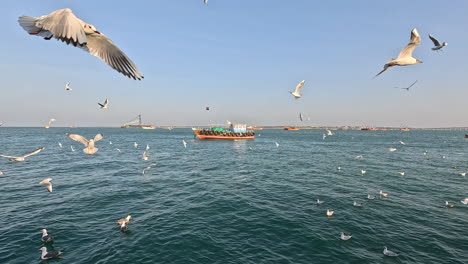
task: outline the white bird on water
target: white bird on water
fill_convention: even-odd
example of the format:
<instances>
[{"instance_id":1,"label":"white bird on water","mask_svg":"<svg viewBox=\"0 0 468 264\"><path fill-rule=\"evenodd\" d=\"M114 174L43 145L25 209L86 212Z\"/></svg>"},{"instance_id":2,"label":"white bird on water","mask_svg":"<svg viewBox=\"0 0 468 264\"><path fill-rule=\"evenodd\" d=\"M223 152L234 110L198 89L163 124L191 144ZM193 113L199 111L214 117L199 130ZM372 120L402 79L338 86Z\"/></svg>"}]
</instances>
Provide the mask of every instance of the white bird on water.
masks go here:
<instances>
[{"instance_id":1,"label":"white bird on water","mask_svg":"<svg viewBox=\"0 0 468 264\"><path fill-rule=\"evenodd\" d=\"M143 169L142 174L144 175L146 172L147 171L152 168L156 166L156 164L150 164L147 168Z\"/></svg>"},{"instance_id":2,"label":"white bird on water","mask_svg":"<svg viewBox=\"0 0 468 264\"><path fill-rule=\"evenodd\" d=\"M455 204L451 203L450 203L447 201L445 201L445 206L451 208L455 207Z\"/></svg>"},{"instance_id":3,"label":"white bird on water","mask_svg":"<svg viewBox=\"0 0 468 264\"><path fill-rule=\"evenodd\" d=\"M443 47L448 45L448 43L447 42L443 42L442 45L436 38L429 34L429 37L433 43L435 47L432 48L432 50L436 51L442 49Z\"/></svg>"},{"instance_id":4,"label":"white bird on water","mask_svg":"<svg viewBox=\"0 0 468 264\"><path fill-rule=\"evenodd\" d=\"M30 156L34 155L40 152L46 148L44 147L42 147L34 151L23 156L16 156L0 155L0 157L9 158L9 161L14 162L26 161L25 160L26 158Z\"/></svg>"},{"instance_id":5,"label":"white bird on water","mask_svg":"<svg viewBox=\"0 0 468 264\"><path fill-rule=\"evenodd\" d=\"M91 155L95 154L98 150L99 149L95 147L95 143L103 138L103 134L97 134L94 138L94 139L87 140L87 139L79 135L75 134L66 133L66 136L72 139L85 145L87 147L83 149L83 152L89 155Z\"/></svg>"},{"instance_id":6,"label":"white bird on water","mask_svg":"<svg viewBox=\"0 0 468 264\"><path fill-rule=\"evenodd\" d=\"M146 150L147 152L150 148L148 144L146 146Z\"/></svg>"},{"instance_id":7,"label":"white bird on water","mask_svg":"<svg viewBox=\"0 0 468 264\"><path fill-rule=\"evenodd\" d=\"M352 237L352 235L350 234L345 234L344 232L340 232L340 237L341 239L346 241L347 240L351 239Z\"/></svg>"},{"instance_id":8,"label":"white bird on water","mask_svg":"<svg viewBox=\"0 0 468 264\"><path fill-rule=\"evenodd\" d=\"M463 173L459 173L460 176L466 176L466 172L461 172Z\"/></svg>"},{"instance_id":9,"label":"white bird on water","mask_svg":"<svg viewBox=\"0 0 468 264\"><path fill-rule=\"evenodd\" d=\"M362 203L359 203L355 201L353 201L353 206L356 207L362 207Z\"/></svg>"},{"instance_id":10,"label":"white bird on water","mask_svg":"<svg viewBox=\"0 0 468 264\"><path fill-rule=\"evenodd\" d=\"M399 172L400 175L403 176L405 175L405 172Z\"/></svg>"},{"instance_id":11,"label":"white bird on water","mask_svg":"<svg viewBox=\"0 0 468 264\"><path fill-rule=\"evenodd\" d=\"M117 148L116 149L120 154L121 152L121 150Z\"/></svg>"},{"instance_id":12,"label":"white bird on water","mask_svg":"<svg viewBox=\"0 0 468 264\"><path fill-rule=\"evenodd\" d=\"M46 179L45 179L38 183L42 185L43 185L47 188L48 192L52 192L52 182L51 184L52 178L48 178Z\"/></svg>"},{"instance_id":13,"label":"white bird on water","mask_svg":"<svg viewBox=\"0 0 468 264\"><path fill-rule=\"evenodd\" d=\"M467 205L468 205L468 198L464 198L466 199L460 201L462 204Z\"/></svg>"},{"instance_id":14,"label":"white bird on water","mask_svg":"<svg viewBox=\"0 0 468 264\"><path fill-rule=\"evenodd\" d=\"M109 100L107 98L103 104L99 103L97 104L99 105L101 109L108 109Z\"/></svg>"},{"instance_id":15,"label":"white bird on water","mask_svg":"<svg viewBox=\"0 0 468 264\"><path fill-rule=\"evenodd\" d=\"M48 233L46 229L41 229L42 234L41 241L45 243L52 242L54 238L49 234Z\"/></svg>"},{"instance_id":16,"label":"white bird on water","mask_svg":"<svg viewBox=\"0 0 468 264\"><path fill-rule=\"evenodd\" d=\"M63 248L62 250L47 252L47 248L45 247L40 247L42 248L38 249L42 251L41 255L41 259L44 260L55 258L62 254L64 252Z\"/></svg>"},{"instance_id":17,"label":"white bird on water","mask_svg":"<svg viewBox=\"0 0 468 264\"><path fill-rule=\"evenodd\" d=\"M130 221L132 218L129 214L126 218L120 219L116 222L119 224L119 225L122 232L124 232L128 231L128 229L127 225Z\"/></svg>"},{"instance_id":18,"label":"white bird on water","mask_svg":"<svg viewBox=\"0 0 468 264\"><path fill-rule=\"evenodd\" d=\"M368 194L367 199L372 200L376 198L374 195L372 195Z\"/></svg>"},{"instance_id":19,"label":"white bird on water","mask_svg":"<svg viewBox=\"0 0 468 264\"><path fill-rule=\"evenodd\" d=\"M58 142L59 147L62 148L62 146L63 148L62 143Z\"/></svg>"},{"instance_id":20,"label":"white bird on water","mask_svg":"<svg viewBox=\"0 0 468 264\"><path fill-rule=\"evenodd\" d=\"M363 175L367 173L367 171L365 170L361 170L361 174Z\"/></svg>"},{"instance_id":21,"label":"white bird on water","mask_svg":"<svg viewBox=\"0 0 468 264\"><path fill-rule=\"evenodd\" d=\"M73 146L70 146L72 152L75 152L75 148L74 150Z\"/></svg>"},{"instance_id":22,"label":"white bird on water","mask_svg":"<svg viewBox=\"0 0 468 264\"><path fill-rule=\"evenodd\" d=\"M354 159L360 159L364 158L363 155L359 155L354 157L356 158Z\"/></svg>"},{"instance_id":23,"label":"white bird on water","mask_svg":"<svg viewBox=\"0 0 468 264\"><path fill-rule=\"evenodd\" d=\"M321 205L321 204L325 203L325 201L317 199L316 202L317 205Z\"/></svg>"},{"instance_id":24,"label":"white bird on water","mask_svg":"<svg viewBox=\"0 0 468 264\"><path fill-rule=\"evenodd\" d=\"M406 143L400 140L399 143L403 145L406 145Z\"/></svg>"},{"instance_id":25,"label":"white bird on water","mask_svg":"<svg viewBox=\"0 0 468 264\"><path fill-rule=\"evenodd\" d=\"M326 134L323 134L322 137L323 140L325 140L327 136Z\"/></svg>"},{"instance_id":26,"label":"white bird on water","mask_svg":"<svg viewBox=\"0 0 468 264\"><path fill-rule=\"evenodd\" d=\"M109 144L112 145L113 144L112 141L109 141Z\"/></svg>"},{"instance_id":27,"label":"white bird on water","mask_svg":"<svg viewBox=\"0 0 468 264\"><path fill-rule=\"evenodd\" d=\"M147 151L144 151L142 155L142 159L146 161L147 159L148 161L148 158Z\"/></svg>"},{"instance_id":28,"label":"white bird on water","mask_svg":"<svg viewBox=\"0 0 468 264\"><path fill-rule=\"evenodd\" d=\"M386 193L381 190L380 189L379 195L385 197L389 196L388 195L388 193Z\"/></svg>"},{"instance_id":29,"label":"white bird on water","mask_svg":"<svg viewBox=\"0 0 468 264\"><path fill-rule=\"evenodd\" d=\"M67 82L65 86L65 90L69 91L73 90L72 89L70 85L70 82Z\"/></svg>"},{"instance_id":30,"label":"white bird on water","mask_svg":"<svg viewBox=\"0 0 468 264\"><path fill-rule=\"evenodd\" d=\"M184 140L182 140L182 142L184 146L185 149L187 145L187 142Z\"/></svg>"},{"instance_id":31,"label":"white bird on water","mask_svg":"<svg viewBox=\"0 0 468 264\"><path fill-rule=\"evenodd\" d=\"M38 17L21 16L18 20L21 27L31 35L40 36L47 40L53 38L80 48L88 52L93 55L98 57L115 70L124 75L135 80L144 78L142 74L131 60L106 36L97 30L94 26L83 21L75 16L69 8L64 8L53 12L49 14Z\"/></svg>"},{"instance_id":32,"label":"white bird on water","mask_svg":"<svg viewBox=\"0 0 468 264\"><path fill-rule=\"evenodd\" d=\"M396 148L389 148L388 150L391 152L393 152L397 150Z\"/></svg>"},{"instance_id":33,"label":"white bird on water","mask_svg":"<svg viewBox=\"0 0 468 264\"><path fill-rule=\"evenodd\" d=\"M276 147L278 148L280 146L279 143L275 142Z\"/></svg>"},{"instance_id":34,"label":"white bird on water","mask_svg":"<svg viewBox=\"0 0 468 264\"><path fill-rule=\"evenodd\" d=\"M333 136L334 135L331 130L327 129L326 132L327 130L327 136Z\"/></svg>"},{"instance_id":35,"label":"white bird on water","mask_svg":"<svg viewBox=\"0 0 468 264\"><path fill-rule=\"evenodd\" d=\"M418 63L422 63L423 62L419 60L412 57L412 54L415 48L420 44L421 40L421 38L416 28L414 28L411 32L410 42L403 48L397 58L389 60L384 66L384 69L375 76L376 77L384 72L388 69L394 66L402 66L413 65Z\"/></svg>"},{"instance_id":36,"label":"white bird on water","mask_svg":"<svg viewBox=\"0 0 468 264\"><path fill-rule=\"evenodd\" d=\"M295 97L295 99L298 99L302 97L302 95L300 93L301 88L304 86L305 82L305 80L304 80L300 82L296 87L294 92L291 92L289 93Z\"/></svg>"},{"instance_id":37,"label":"white bird on water","mask_svg":"<svg viewBox=\"0 0 468 264\"><path fill-rule=\"evenodd\" d=\"M134 143L134 147L137 148L138 146L138 145L135 141Z\"/></svg>"},{"instance_id":38,"label":"white bird on water","mask_svg":"<svg viewBox=\"0 0 468 264\"><path fill-rule=\"evenodd\" d=\"M328 210L328 208L326 214L329 218L330 217L334 214L334 210Z\"/></svg>"},{"instance_id":39,"label":"white bird on water","mask_svg":"<svg viewBox=\"0 0 468 264\"><path fill-rule=\"evenodd\" d=\"M394 257L400 256L399 255L399 254L387 249L387 247L384 247L383 254L387 256Z\"/></svg>"}]
</instances>

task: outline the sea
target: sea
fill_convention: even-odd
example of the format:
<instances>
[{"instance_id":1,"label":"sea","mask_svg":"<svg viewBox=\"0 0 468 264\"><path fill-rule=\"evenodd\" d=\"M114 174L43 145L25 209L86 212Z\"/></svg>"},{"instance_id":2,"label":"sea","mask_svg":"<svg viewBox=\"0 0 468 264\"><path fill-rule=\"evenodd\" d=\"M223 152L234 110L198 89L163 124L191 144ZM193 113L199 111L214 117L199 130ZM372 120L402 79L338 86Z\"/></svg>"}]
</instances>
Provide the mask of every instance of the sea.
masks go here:
<instances>
[{"instance_id":1,"label":"sea","mask_svg":"<svg viewBox=\"0 0 468 264\"><path fill-rule=\"evenodd\" d=\"M257 131L255 140L195 140L191 129L153 130L110 128L15 128L1 127L0 132L0 154L20 156L41 147L46 147L41 153L29 157L23 162L9 162L7 158L0 158L0 213L0 263L182 263L468 263L468 206L459 202L468 196L468 177L459 174L468 171L468 139L463 138L466 131L415 130L411 131L333 131L334 135L323 138L324 130L307 130L291 131L267 129ZM94 156L82 153L83 145L66 137L64 133L75 133L89 139L101 132L105 138L95 143L99 150ZM50 250L66 249L59 259L41 262L39 249L43 246ZM116 220L132 215L128 233L121 232ZM55 239L53 243L45 245L41 242L41 231L45 227ZM39 182L46 178L52 178L53 192L49 193ZM389 257L382 254L385 246L390 250L399 253L399 257ZM347 242L340 239L340 231L353 235ZM141 159L147 144L150 148L147 161ZM326 217L326 210L334 210L334 216ZM157 165L142 174L143 170L153 163ZM363 203L362 207L353 207L353 201ZM456 205L452 208L445 207L445 201ZM380 197L379 190L388 193L387 197ZM326 202L321 205L316 204L317 198ZM369 194L377 197L372 200L366 199ZM188 142L185 149L182 140Z\"/></svg>"}]
</instances>

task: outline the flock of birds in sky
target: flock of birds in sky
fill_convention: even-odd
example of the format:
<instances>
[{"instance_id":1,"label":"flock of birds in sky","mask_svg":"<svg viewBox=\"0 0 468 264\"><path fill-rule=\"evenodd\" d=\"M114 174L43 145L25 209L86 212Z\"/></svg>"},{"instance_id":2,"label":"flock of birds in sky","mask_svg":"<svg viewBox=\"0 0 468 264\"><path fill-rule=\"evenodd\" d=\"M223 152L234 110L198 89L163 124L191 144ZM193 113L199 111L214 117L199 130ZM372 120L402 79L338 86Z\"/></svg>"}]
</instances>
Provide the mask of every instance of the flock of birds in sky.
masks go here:
<instances>
[{"instance_id":1,"label":"flock of birds in sky","mask_svg":"<svg viewBox=\"0 0 468 264\"><path fill-rule=\"evenodd\" d=\"M79 48L99 58L115 70L127 77L136 80L142 80L144 76L128 56L113 43L111 39L99 31L92 25L87 23L76 17L70 9L64 8L39 17L21 16L18 20L19 24L28 34L42 37L46 40L56 39ZM401 51L396 59L391 59L385 63L383 70L376 74L375 78L392 67L414 65L423 62L413 57L413 51L421 42L421 38L417 29L412 29L410 41ZM97 134L93 139L87 139L80 135L67 133L66 136L73 140L82 143L85 147L82 151L89 155L95 154L98 150L94 144L103 138L103 134ZM8 158L11 162L20 162L31 156L39 153L46 148L42 147L32 152L22 156L16 156L0 155L0 157ZM40 247L42 260L54 258L62 254L63 250L47 252L47 247ZM127 217L116 221L122 232L128 231L128 225L132 217L128 215ZM296 99L302 98L301 90L306 83L303 79L290 94ZM431 50L438 51L449 44L445 42L441 43L431 35L429 36L435 46ZM42 229L42 240L45 244L53 242L53 238L46 229ZM48 192L52 192L52 178L43 179L39 184L44 186ZM383 253L387 256L395 257L399 254L389 250L385 247ZM102 103L97 103L101 109L108 109L109 100L107 99ZM352 235L341 232L339 237L343 240L351 239ZM148 155L149 145L142 155L142 160L148 160ZM143 175L157 164L151 164L142 171ZM334 135L332 131L327 130L327 134L323 134L323 139ZM326 215L332 217L335 211L327 208ZM353 206L360 208L363 204L353 200ZM69 81L65 86L65 90L73 91ZM380 190L379 195L386 198L388 194ZM370 200L375 199L375 195L368 194L367 198ZM325 201L317 199L317 205L323 205ZM408 91L417 81L409 86L402 88ZM454 207L455 205L446 201L445 206ZM468 198L464 198L461 203L468 204ZM303 114L299 114L300 121L304 120ZM389 152L395 152L397 148L390 148ZM50 119L48 127L56 120ZM363 155L358 155L355 159L362 159ZM183 146L187 148L187 142L183 141ZM139 144L135 142L133 147L137 148ZM275 142L276 147L280 147L279 142ZM361 174L365 174L367 170L361 170ZM202 0L207 5L208 0ZM403 176L405 172L398 172ZM459 175L465 176L466 172ZM341 171L340 166L336 170ZM399 141L402 145L406 143ZM72 146L70 150L75 151Z\"/></svg>"}]
</instances>

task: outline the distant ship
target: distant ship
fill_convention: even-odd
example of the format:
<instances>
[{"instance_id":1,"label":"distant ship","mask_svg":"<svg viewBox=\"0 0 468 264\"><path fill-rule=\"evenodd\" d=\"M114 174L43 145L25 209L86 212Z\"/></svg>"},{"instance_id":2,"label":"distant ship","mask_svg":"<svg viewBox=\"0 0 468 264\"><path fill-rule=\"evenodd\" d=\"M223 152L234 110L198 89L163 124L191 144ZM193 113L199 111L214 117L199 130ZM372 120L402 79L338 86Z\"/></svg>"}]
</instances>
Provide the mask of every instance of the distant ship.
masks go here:
<instances>
[{"instance_id":1,"label":"distant ship","mask_svg":"<svg viewBox=\"0 0 468 264\"><path fill-rule=\"evenodd\" d=\"M378 129L374 127L361 127L360 130L367 131L377 131Z\"/></svg>"},{"instance_id":2,"label":"distant ship","mask_svg":"<svg viewBox=\"0 0 468 264\"><path fill-rule=\"evenodd\" d=\"M156 129L156 126L152 125L142 124L142 122L141 115L138 115L137 117L133 119L122 125L121 124L121 128L133 128L150 129Z\"/></svg>"},{"instance_id":3,"label":"distant ship","mask_svg":"<svg viewBox=\"0 0 468 264\"><path fill-rule=\"evenodd\" d=\"M230 123L229 128L215 127L211 127L206 129L202 129L192 128L193 131L197 139L203 140L208 139L226 139L230 140L249 139L254 139L256 133L252 130L247 130L247 126L244 124L238 124Z\"/></svg>"},{"instance_id":4,"label":"distant ship","mask_svg":"<svg viewBox=\"0 0 468 264\"><path fill-rule=\"evenodd\" d=\"M409 131L412 129L408 128L401 128L400 131Z\"/></svg>"},{"instance_id":5,"label":"distant ship","mask_svg":"<svg viewBox=\"0 0 468 264\"><path fill-rule=\"evenodd\" d=\"M300 129L296 127L285 127L282 129L287 130L296 131Z\"/></svg>"}]
</instances>

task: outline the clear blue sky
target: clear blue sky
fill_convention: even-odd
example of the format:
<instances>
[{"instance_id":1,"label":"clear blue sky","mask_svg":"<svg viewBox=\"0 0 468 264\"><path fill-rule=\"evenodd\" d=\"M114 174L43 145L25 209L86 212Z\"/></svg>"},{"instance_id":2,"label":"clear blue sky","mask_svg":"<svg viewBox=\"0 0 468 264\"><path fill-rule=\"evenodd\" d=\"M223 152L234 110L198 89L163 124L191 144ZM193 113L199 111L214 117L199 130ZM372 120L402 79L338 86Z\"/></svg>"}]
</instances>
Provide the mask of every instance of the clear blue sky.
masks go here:
<instances>
[{"instance_id":1,"label":"clear blue sky","mask_svg":"<svg viewBox=\"0 0 468 264\"><path fill-rule=\"evenodd\" d=\"M430 127L467 126L468 35L465 31L468 27L468 1L403 1L212 0L206 5L200 0L112 1L65 0L21 1L2 1L0 21L2 28L0 71L0 121L9 126L42 126L51 118L57 118L56 126L117 126L141 113L145 122L157 125L205 125L210 122L221 123L228 120L260 125L286 124L297 125L299 112L311 120L304 125L358 125ZM17 24L20 15L40 16L65 7L71 8L77 16L111 38L134 62L146 76L143 81L130 80L83 51L55 40L46 41L38 37L30 36ZM401 48L408 43L411 29L417 27L423 40L413 55L425 63L406 67L394 67L373 80L387 60L397 56ZM432 43L427 37L429 33L450 44L438 53L430 50ZM307 82L302 91L303 98L296 101L289 93L303 78ZM409 93L393 86L407 86L415 80L419 81ZM110 99L109 110L100 110L96 103ZM66 81L72 82L73 92L63 91ZM212 107L209 112L204 110L205 105Z\"/></svg>"}]
</instances>

